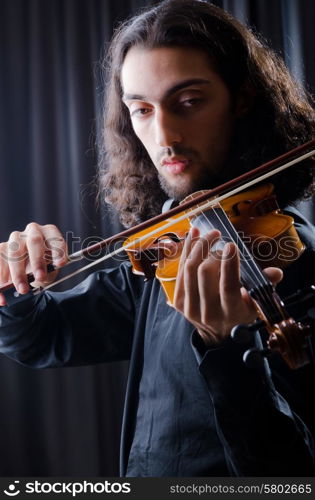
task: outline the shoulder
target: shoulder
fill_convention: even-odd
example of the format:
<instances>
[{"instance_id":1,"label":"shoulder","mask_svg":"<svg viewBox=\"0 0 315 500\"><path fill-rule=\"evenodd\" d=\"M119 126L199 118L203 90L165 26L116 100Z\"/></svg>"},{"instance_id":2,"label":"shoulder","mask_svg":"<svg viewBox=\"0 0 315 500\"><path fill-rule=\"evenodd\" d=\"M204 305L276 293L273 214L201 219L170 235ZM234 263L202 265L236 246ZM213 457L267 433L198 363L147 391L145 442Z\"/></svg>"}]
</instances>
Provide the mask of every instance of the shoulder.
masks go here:
<instances>
[{"instance_id":1,"label":"shoulder","mask_svg":"<svg viewBox=\"0 0 315 500\"><path fill-rule=\"evenodd\" d=\"M290 264L284 271L284 279L278 286L278 290L284 293L284 297L293 293L300 289L303 289L311 285L315 284L315 268L314 264L315 252L315 227L296 207L290 206L283 210L284 213L293 217L295 226L300 238L304 245L305 249L299 259Z\"/></svg>"},{"instance_id":2,"label":"shoulder","mask_svg":"<svg viewBox=\"0 0 315 500\"><path fill-rule=\"evenodd\" d=\"M286 207L283 211L284 213L289 215L294 218L294 224L298 232L301 239L305 245L310 251L315 252L315 226L295 207L290 205Z\"/></svg>"}]
</instances>

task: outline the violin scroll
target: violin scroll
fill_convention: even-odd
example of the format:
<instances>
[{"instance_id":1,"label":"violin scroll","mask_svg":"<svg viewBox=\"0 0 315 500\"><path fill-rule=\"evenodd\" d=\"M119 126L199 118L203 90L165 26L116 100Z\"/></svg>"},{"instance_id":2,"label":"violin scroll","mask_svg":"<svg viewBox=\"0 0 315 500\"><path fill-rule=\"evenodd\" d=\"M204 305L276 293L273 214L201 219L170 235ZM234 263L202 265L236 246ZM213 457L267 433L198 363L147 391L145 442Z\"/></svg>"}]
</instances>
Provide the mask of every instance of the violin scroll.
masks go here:
<instances>
[{"instance_id":1,"label":"violin scroll","mask_svg":"<svg viewBox=\"0 0 315 500\"><path fill-rule=\"evenodd\" d=\"M315 321L315 309L314 305L315 295L315 286L313 285L303 290L301 290L288 297L285 301L286 308L291 306L304 306L302 316L299 321L295 321L291 316L273 325L267 323L269 322L260 319L252 324L246 325L238 325L233 328L231 332L231 337L235 342L244 344L249 342L254 331L266 331L268 337L265 348L259 349L255 348L247 350L244 355L244 361L249 368L256 368L262 365L264 358L272 355L273 353L278 352L291 369L297 369L309 363L315 363L314 356L310 341L310 336L314 333ZM281 302L280 307L284 307Z\"/></svg>"}]
</instances>

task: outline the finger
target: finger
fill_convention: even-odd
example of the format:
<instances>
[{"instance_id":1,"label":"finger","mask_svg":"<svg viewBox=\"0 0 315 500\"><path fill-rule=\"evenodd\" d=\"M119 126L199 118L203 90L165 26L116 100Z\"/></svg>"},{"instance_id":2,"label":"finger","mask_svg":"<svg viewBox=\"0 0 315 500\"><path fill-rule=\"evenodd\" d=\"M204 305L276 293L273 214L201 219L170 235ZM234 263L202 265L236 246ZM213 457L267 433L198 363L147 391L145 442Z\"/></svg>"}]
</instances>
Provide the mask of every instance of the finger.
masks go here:
<instances>
[{"instance_id":1,"label":"finger","mask_svg":"<svg viewBox=\"0 0 315 500\"><path fill-rule=\"evenodd\" d=\"M42 228L45 239L46 251L50 254L52 264L57 267L61 267L68 262L68 255L67 246L65 241L61 233L57 227L51 224L44 225Z\"/></svg>"},{"instance_id":2,"label":"finger","mask_svg":"<svg viewBox=\"0 0 315 500\"><path fill-rule=\"evenodd\" d=\"M199 232L198 228L192 227L190 231L189 232L184 245L183 248L180 260L178 272L178 275L182 273L185 265L194 246L199 239Z\"/></svg>"},{"instance_id":3,"label":"finger","mask_svg":"<svg viewBox=\"0 0 315 500\"><path fill-rule=\"evenodd\" d=\"M246 304L250 317L248 317L248 322L253 321L261 312L259 307L250 295L246 289L242 288L241 291L242 297L244 304ZM263 270L263 272L273 285L275 285L281 281L283 277L283 271L280 269L275 267L271 267Z\"/></svg>"},{"instance_id":4,"label":"finger","mask_svg":"<svg viewBox=\"0 0 315 500\"><path fill-rule=\"evenodd\" d=\"M10 275L8 263L7 248L7 244L7 242L0 243L0 283L3 284L9 281L10 279Z\"/></svg>"},{"instance_id":5,"label":"finger","mask_svg":"<svg viewBox=\"0 0 315 500\"><path fill-rule=\"evenodd\" d=\"M6 301L4 296L1 292L0 295L0 307L1 307L6 305Z\"/></svg>"},{"instance_id":6,"label":"finger","mask_svg":"<svg viewBox=\"0 0 315 500\"><path fill-rule=\"evenodd\" d=\"M190 253L192 249L196 242L199 238L199 230L193 227L189 232L182 250L176 280L176 284L174 294L174 305L178 310L183 310L184 304L185 291L184 274L184 268L187 262Z\"/></svg>"},{"instance_id":7,"label":"finger","mask_svg":"<svg viewBox=\"0 0 315 500\"><path fill-rule=\"evenodd\" d=\"M0 243L0 285L2 286L6 283L10 281L10 275L8 263L7 248L7 242L2 242L4 243ZM1 292L0 294L0 307L6 305L6 301L5 297Z\"/></svg>"},{"instance_id":8,"label":"finger","mask_svg":"<svg viewBox=\"0 0 315 500\"><path fill-rule=\"evenodd\" d=\"M27 293L29 289L29 285L27 281L26 271L26 267L28 260L28 256L26 248L25 239L25 235L15 230L9 237L7 250L8 262L9 269L12 281L17 291L22 294Z\"/></svg>"},{"instance_id":9,"label":"finger","mask_svg":"<svg viewBox=\"0 0 315 500\"><path fill-rule=\"evenodd\" d=\"M278 284L282 279L283 277L283 272L280 268L272 267L267 267L269 268L265 268L263 272L272 283L274 285Z\"/></svg>"},{"instance_id":10,"label":"finger","mask_svg":"<svg viewBox=\"0 0 315 500\"><path fill-rule=\"evenodd\" d=\"M200 307L200 316L203 327L206 325L212 325L215 323L220 322L222 314L221 309L221 302L219 286L220 280L220 276L221 258L219 257L217 251L209 255L207 259L202 262L198 269L198 284Z\"/></svg>"},{"instance_id":11,"label":"finger","mask_svg":"<svg viewBox=\"0 0 315 500\"><path fill-rule=\"evenodd\" d=\"M35 223L31 223L27 225L24 233L26 238L26 247L28 252L30 269L36 280L40 280L44 279L47 273L45 259L45 242L43 234L41 228L41 226Z\"/></svg>"},{"instance_id":12,"label":"finger","mask_svg":"<svg viewBox=\"0 0 315 500\"><path fill-rule=\"evenodd\" d=\"M211 250L220 237L220 233L217 231L212 231L203 237L198 239L191 250L184 269L184 279L185 293L184 312L187 317L195 320L200 319L200 304L206 302L200 295L204 296L206 290L210 290L209 282L213 277L218 275L218 268ZM211 289L212 293L216 288L214 283ZM209 299L209 294L206 295Z\"/></svg>"},{"instance_id":13,"label":"finger","mask_svg":"<svg viewBox=\"0 0 315 500\"><path fill-rule=\"evenodd\" d=\"M242 303L242 298L240 280L240 262L238 250L234 243L230 242L225 245L223 250L221 266L220 289L221 305L226 317L236 316L236 308L240 307Z\"/></svg>"},{"instance_id":14,"label":"finger","mask_svg":"<svg viewBox=\"0 0 315 500\"><path fill-rule=\"evenodd\" d=\"M250 323L252 322L259 316L260 312L260 308L259 308L257 303L251 296L248 291L243 286L241 289L241 293L242 299L244 306L244 310L243 317L239 320L236 322L241 323Z\"/></svg>"}]
</instances>

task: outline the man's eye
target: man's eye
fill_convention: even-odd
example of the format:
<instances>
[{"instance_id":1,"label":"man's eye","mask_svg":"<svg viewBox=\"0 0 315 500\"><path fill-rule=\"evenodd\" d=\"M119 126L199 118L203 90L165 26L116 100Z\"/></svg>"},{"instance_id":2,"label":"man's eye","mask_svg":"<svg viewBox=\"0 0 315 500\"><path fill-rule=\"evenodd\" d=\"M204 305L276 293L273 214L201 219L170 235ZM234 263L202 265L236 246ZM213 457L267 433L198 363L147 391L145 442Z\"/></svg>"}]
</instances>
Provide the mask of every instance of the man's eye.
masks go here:
<instances>
[{"instance_id":1,"label":"man's eye","mask_svg":"<svg viewBox=\"0 0 315 500\"><path fill-rule=\"evenodd\" d=\"M202 99L198 98L189 98L191 99L186 99L181 101L180 104L186 107L192 107L196 105L201 103L202 101Z\"/></svg>"},{"instance_id":2,"label":"man's eye","mask_svg":"<svg viewBox=\"0 0 315 500\"><path fill-rule=\"evenodd\" d=\"M143 107L141 108L131 109L130 111L130 115L131 117L140 116L138 117L143 116L149 113L151 109Z\"/></svg>"}]
</instances>

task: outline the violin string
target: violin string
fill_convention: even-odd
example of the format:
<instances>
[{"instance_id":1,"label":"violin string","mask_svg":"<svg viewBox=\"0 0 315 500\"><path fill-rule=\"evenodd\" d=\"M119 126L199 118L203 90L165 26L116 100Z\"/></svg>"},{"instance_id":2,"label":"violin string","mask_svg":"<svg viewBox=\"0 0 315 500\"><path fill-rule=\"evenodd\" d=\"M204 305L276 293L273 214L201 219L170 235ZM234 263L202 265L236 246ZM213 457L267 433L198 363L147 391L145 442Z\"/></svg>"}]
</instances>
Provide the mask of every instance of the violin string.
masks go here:
<instances>
[{"instance_id":1,"label":"violin string","mask_svg":"<svg viewBox=\"0 0 315 500\"><path fill-rule=\"evenodd\" d=\"M258 298L266 303L277 312L273 301L267 292L268 288L260 287L261 284L268 285L269 283L257 264L247 247L226 215L224 211L220 208L221 214L221 218L216 208L214 211L215 215L232 241L236 243L240 253L240 257L244 259L241 269L247 278L249 278L252 283L257 286L255 291ZM233 239L232 232L236 237L236 241Z\"/></svg>"},{"instance_id":2,"label":"violin string","mask_svg":"<svg viewBox=\"0 0 315 500\"><path fill-rule=\"evenodd\" d=\"M119 253L135 246L146 240L147 238L164 231L175 224L200 213L201 208L199 206L191 210L187 210L184 214L171 220L162 226L150 231L149 233L140 237L128 244L100 258L72 273L42 288L42 290L47 290L68 279L102 262ZM202 209L204 210L237 193L244 190L249 187L266 179L315 154L315 150L313 150L289 162L238 187L214 199L208 201L201 205ZM82 251L69 255L69 263L84 258Z\"/></svg>"},{"instance_id":3,"label":"violin string","mask_svg":"<svg viewBox=\"0 0 315 500\"><path fill-rule=\"evenodd\" d=\"M252 286L256 286L259 282L255 279L256 277L254 271L252 270L248 261L249 255L245 255L244 251L239 247L241 246L240 241L241 241L239 235L235 233L237 237L237 241L235 241L235 237L233 237L231 233L226 226L223 221L220 217L216 210L214 210L215 217L218 219L221 225L221 232L224 233L223 236L227 236L229 239L229 241L234 241L236 244L240 252L240 257L243 258L243 265L242 269L243 273L248 279L251 283ZM208 218L203 213L205 220L207 226ZM248 265L248 270L243 266ZM244 245L242 241L242 249ZM252 276L250 272L250 271L252 271ZM266 282L265 284L267 284L267 280ZM241 263L242 266L242 260ZM223 232L222 230L223 227Z\"/></svg>"},{"instance_id":4,"label":"violin string","mask_svg":"<svg viewBox=\"0 0 315 500\"><path fill-rule=\"evenodd\" d=\"M224 211L220 208L221 213L222 211L221 218L216 208L211 211L215 216L223 228L225 233L237 246L239 250L241 259L243 257L243 267L241 261L241 269L243 272L244 278L251 282L252 287L254 284L257 298L264 302L269 308L273 309L274 313L278 313L278 310L275 305L274 302L268 293L265 287L260 287L261 284L268 285L268 281L263 274L248 249L227 217ZM205 220L209 222L204 213L203 214ZM222 220L225 219L225 222ZM231 234L234 233L234 236Z\"/></svg>"},{"instance_id":5,"label":"violin string","mask_svg":"<svg viewBox=\"0 0 315 500\"><path fill-rule=\"evenodd\" d=\"M222 212L222 216L226 221L226 226L230 227L232 231L236 236L237 240L237 246L240 252L240 257L243 258L243 267L241 261L241 269L246 277L251 281L254 286L256 297L260 302L269 308L269 312L273 310L273 314L278 314L278 310L270 294L269 280L267 280L247 247L223 211ZM216 211L216 216L220 217ZM230 235L232 237L231 232Z\"/></svg>"}]
</instances>

